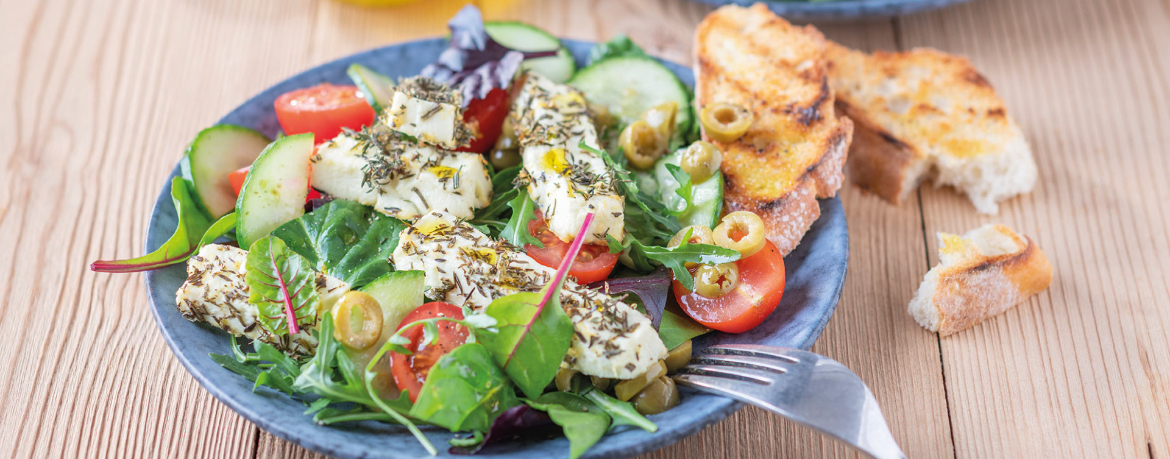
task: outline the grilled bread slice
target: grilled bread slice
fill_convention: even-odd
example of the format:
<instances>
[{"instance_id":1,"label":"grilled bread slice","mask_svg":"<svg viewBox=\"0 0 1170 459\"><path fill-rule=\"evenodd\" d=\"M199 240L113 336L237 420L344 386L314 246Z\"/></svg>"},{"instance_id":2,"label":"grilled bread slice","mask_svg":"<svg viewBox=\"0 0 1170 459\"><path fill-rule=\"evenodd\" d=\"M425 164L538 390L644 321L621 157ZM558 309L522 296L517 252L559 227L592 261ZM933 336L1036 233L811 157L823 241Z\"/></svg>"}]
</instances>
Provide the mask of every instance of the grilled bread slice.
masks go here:
<instances>
[{"instance_id":1,"label":"grilled bread slice","mask_svg":"<svg viewBox=\"0 0 1170 459\"><path fill-rule=\"evenodd\" d=\"M940 264L929 271L909 307L909 313L920 325L943 336L949 335L970 327L988 318L1002 313L1031 296L1047 288L1052 278L1053 268L1045 255L1030 238L1022 237L1004 225L986 225L961 236L939 232Z\"/></svg>"},{"instance_id":2,"label":"grilled bread slice","mask_svg":"<svg viewBox=\"0 0 1170 459\"><path fill-rule=\"evenodd\" d=\"M933 176L936 185L949 185L966 194L980 213L997 214L999 201L1031 191L1037 179L1037 169L1030 149L1020 129L1008 114L1003 102L989 83L966 58L924 48L898 53L879 52L869 55L830 42L828 48L829 72L838 110L854 121L856 132L849 154L848 174L853 182L898 205L928 176Z\"/></svg>"},{"instance_id":3,"label":"grilled bread slice","mask_svg":"<svg viewBox=\"0 0 1170 459\"><path fill-rule=\"evenodd\" d=\"M733 142L717 142L703 136L723 150L722 170L726 179L724 202L726 211L753 211L762 217L768 228L768 238L785 255L793 250L820 213L816 198L828 198L835 195L843 180L842 169L852 135L852 122L836 115L823 57L826 43L823 35L811 26L796 27L775 15L761 3L748 8L725 6L710 13L697 27L695 44L696 102L699 109L710 103L724 102L742 105L754 114L754 122L743 137Z\"/></svg>"}]
</instances>

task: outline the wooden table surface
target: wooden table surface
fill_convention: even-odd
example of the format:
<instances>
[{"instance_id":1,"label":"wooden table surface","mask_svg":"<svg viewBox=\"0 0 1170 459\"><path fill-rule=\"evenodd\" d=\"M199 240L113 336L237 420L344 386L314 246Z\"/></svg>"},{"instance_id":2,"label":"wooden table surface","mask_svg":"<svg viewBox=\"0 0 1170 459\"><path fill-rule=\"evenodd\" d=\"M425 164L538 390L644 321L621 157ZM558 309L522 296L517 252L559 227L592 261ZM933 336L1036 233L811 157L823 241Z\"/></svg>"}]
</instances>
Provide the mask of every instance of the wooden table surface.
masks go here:
<instances>
[{"instance_id":1,"label":"wooden table surface","mask_svg":"<svg viewBox=\"0 0 1170 459\"><path fill-rule=\"evenodd\" d=\"M896 208L847 184L841 191L851 231L849 276L836 313L813 350L847 364L873 389L902 448L912 457L1169 457L1170 453L1170 234L1170 156L1164 142L1170 141L1170 4L1165 0L978 0L951 9L896 19L821 26L828 38L866 49L904 49L925 45L969 56L1000 91L1033 146L1041 177L1034 193L1005 202L998 217L979 216L955 191L924 187L912 202ZM465 1L428 1L376 11L320 0L0 0L0 339L0 457L308 457L314 454L267 434L208 395L178 363L156 329L139 275L92 274L90 260L138 256L156 193L192 136L248 97L298 71L366 48L445 33L444 23ZM1047 253L1056 270L1051 288L998 318L944 340L916 326L905 309L927 269L937 261L935 231L962 232L987 222L1003 222L1032 237ZM681 62L691 62L692 31L710 7L678 0L486 1L479 2L487 18L525 20L567 37L594 40L626 32L655 55ZM750 407L680 443L648 456L704 458L854 456L846 447Z\"/></svg>"}]
</instances>

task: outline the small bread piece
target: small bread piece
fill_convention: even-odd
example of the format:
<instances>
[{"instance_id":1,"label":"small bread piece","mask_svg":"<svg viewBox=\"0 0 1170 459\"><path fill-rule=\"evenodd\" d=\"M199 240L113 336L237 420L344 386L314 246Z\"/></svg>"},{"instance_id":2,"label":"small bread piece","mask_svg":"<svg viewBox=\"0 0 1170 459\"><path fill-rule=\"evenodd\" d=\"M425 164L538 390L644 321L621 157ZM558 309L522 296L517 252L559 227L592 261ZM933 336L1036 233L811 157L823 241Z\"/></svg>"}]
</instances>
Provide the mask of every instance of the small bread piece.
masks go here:
<instances>
[{"instance_id":1,"label":"small bread piece","mask_svg":"<svg viewBox=\"0 0 1170 459\"><path fill-rule=\"evenodd\" d=\"M989 83L966 58L926 48L897 53L877 52L871 55L830 43L826 55L829 60L829 72L838 110L855 122L855 136L849 155L848 173L853 182L898 205L928 176L933 175L936 185L949 185L966 194L980 213L997 214L999 201L1033 190L1037 177L1037 169L1030 149L1020 129L1008 114L1003 102Z\"/></svg>"},{"instance_id":2,"label":"small bread piece","mask_svg":"<svg viewBox=\"0 0 1170 459\"><path fill-rule=\"evenodd\" d=\"M940 263L928 272L916 295L909 304L909 313L920 325L943 336L949 335L973 326L985 319L1002 313L1031 296L1047 288L1052 278L1053 268L1045 255L1030 238L1022 238L1005 225L986 225L961 236L938 232Z\"/></svg>"},{"instance_id":3,"label":"small bread piece","mask_svg":"<svg viewBox=\"0 0 1170 459\"><path fill-rule=\"evenodd\" d=\"M851 120L836 117L824 59L825 37L812 26L796 27L774 14L761 3L751 7L724 6L708 14L696 30L695 40L696 105L700 110L709 103L723 102L741 105L753 113L754 121L744 136L733 142L717 142L703 135L723 151L722 171L726 180L724 205L727 212L746 210L759 214L767 226L767 238L785 255L794 249L821 212L816 198L829 198L835 195L844 179L842 169L853 132Z\"/></svg>"}]
</instances>

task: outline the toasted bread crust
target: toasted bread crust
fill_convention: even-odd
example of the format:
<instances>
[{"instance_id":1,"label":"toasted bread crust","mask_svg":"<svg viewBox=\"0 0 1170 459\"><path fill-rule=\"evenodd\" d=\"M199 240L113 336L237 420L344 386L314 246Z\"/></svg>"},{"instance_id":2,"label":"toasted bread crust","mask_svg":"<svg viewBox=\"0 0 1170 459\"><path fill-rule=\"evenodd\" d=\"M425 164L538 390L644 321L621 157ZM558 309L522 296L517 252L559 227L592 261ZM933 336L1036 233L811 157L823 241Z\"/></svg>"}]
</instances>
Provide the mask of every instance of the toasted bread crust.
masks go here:
<instances>
[{"instance_id":1,"label":"toasted bread crust","mask_svg":"<svg viewBox=\"0 0 1170 459\"><path fill-rule=\"evenodd\" d=\"M745 135L734 142L717 142L704 135L724 152L722 170L726 180L724 203L728 211L748 210L760 214L768 228L768 237L784 255L794 249L820 212L816 199L834 196L843 181L842 169L853 134L852 122L836 117L833 92L829 85L823 57L826 40L815 28L793 26L770 12L763 4L748 8L725 6L707 15L696 31L696 103L700 109L710 102L728 102L744 106L754 114L754 122Z\"/></svg>"},{"instance_id":2,"label":"toasted bread crust","mask_svg":"<svg viewBox=\"0 0 1170 459\"><path fill-rule=\"evenodd\" d=\"M937 184L951 185L965 193L981 213L996 213L998 201L1032 190L1035 180L1035 165L1021 131L1008 114L1004 104L990 84L966 58L927 48L919 48L899 53L877 52L868 55L830 42L827 47L828 70L839 110L856 122L857 136L850 153L849 177L858 185L897 205L930 174Z\"/></svg>"},{"instance_id":3,"label":"toasted bread crust","mask_svg":"<svg viewBox=\"0 0 1170 459\"><path fill-rule=\"evenodd\" d=\"M1019 236L1004 226L996 226L995 230L1011 238L1020 249L1011 253L987 257L969 249L958 256L959 260L937 267L937 282L929 300L937 314L937 331L943 337L968 328L986 319L1002 313L1031 296L1047 288L1052 279L1053 267L1041 249L1029 238Z\"/></svg>"}]
</instances>

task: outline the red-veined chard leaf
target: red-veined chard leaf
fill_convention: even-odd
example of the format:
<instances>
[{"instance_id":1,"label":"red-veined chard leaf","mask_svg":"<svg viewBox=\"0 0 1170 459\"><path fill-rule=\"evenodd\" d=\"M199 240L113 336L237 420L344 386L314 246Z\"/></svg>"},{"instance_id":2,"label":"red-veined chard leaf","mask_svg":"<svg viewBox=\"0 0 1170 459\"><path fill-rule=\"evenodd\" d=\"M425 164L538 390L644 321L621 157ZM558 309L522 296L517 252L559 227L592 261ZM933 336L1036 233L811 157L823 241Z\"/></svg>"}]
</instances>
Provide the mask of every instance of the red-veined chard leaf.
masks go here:
<instances>
[{"instance_id":1,"label":"red-veined chard leaf","mask_svg":"<svg viewBox=\"0 0 1170 459\"><path fill-rule=\"evenodd\" d=\"M266 236L252 244L248 251L245 280L250 289L249 302L258 306L260 324L275 335L299 333L301 327L314 325L316 319L316 309L320 299L315 287L316 275L310 263L304 257L289 249L281 239L271 236Z\"/></svg>"},{"instance_id":2,"label":"red-veined chard leaf","mask_svg":"<svg viewBox=\"0 0 1170 459\"><path fill-rule=\"evenodd\" d=\"M198 207L189 182L176 176L172 181L171 196L178 215L178 224L172 236L154 252L140 257L124 260L112 260L96 261L91 264L91 270L96 272L125 273L147 271L182 262L188 258L195 252L202 237L211 225L210 218Z\"/></svg>"},{"instance_id":3,"label":"red-veined chard leaf","mask_svg":"<svg viewBox=\"0 0 1170 459\"><path fill-rule=\"evenodd\" d=\"M447 23L451 33L450 46L441 53L437 60L423 69L420 75L451 86L461 91L464 105L475 99L482 99L493 89L507 89L524 59L555 56L558 50L523 52L506 47L493 40L486 32L480 10L472 5L466 5Z\"/></svg>"},{"instance_id":4,"label":"red-veined chard leaf","mask_svg":"<svg viewBox=\"0 0 1170 459\"><path fill-rule=\"evenodd\" d=\"M560 289L582 244L595 214L588 213L578 234L553 278L540 293L523 292L498 298L487 307L484 312L498 321L494 330L481 330L476 332L476 337L491 353L493 358L528 398L537 398L554 378L565 355L571 344L573 329L572 322L560 305Z\"/></svg>"}]
</instances>

